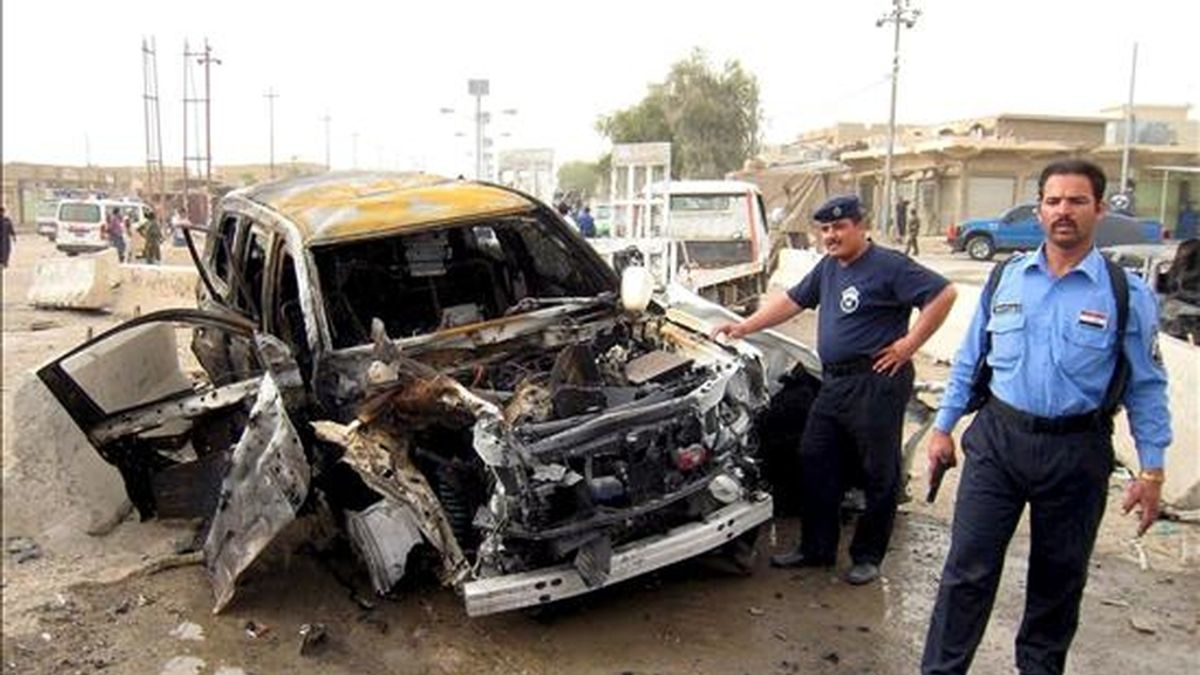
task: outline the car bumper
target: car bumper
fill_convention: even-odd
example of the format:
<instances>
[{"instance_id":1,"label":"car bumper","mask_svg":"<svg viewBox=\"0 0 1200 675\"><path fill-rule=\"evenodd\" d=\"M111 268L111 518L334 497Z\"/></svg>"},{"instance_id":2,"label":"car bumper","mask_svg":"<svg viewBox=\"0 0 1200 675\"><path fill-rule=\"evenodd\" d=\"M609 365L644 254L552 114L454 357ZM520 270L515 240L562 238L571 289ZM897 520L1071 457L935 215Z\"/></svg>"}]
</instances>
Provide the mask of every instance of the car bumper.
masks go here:
<instances>
[{"instance_id":1,"label":"car bumper","mask_svg":"<svg viewBox=\"0 0 1200 675\"><path fill-rule=\"evenodd\" d=\"M548 603L592 591L698 555L726 543L770 519L773 511L772 498L764 493L715 511L702 521L684 524L665 533L632 542L615 550L610 563L610 573L602 584L588 587L574 566L567 564L531 571L465 582L462 589L468 615L474 617Z\"/></svg>"},{"instance_id":2,"label":"car bumper","mask_svg":"<svg viewBox=\"0 0 1200 675\"><path fill-rule=\"evenodd\" d=\"M59 241L56 245L57 250L69 253L84 253L102 251L110 247L107 243L98 244L92 243L68 243Z\"/></svg>"}]
</instances>

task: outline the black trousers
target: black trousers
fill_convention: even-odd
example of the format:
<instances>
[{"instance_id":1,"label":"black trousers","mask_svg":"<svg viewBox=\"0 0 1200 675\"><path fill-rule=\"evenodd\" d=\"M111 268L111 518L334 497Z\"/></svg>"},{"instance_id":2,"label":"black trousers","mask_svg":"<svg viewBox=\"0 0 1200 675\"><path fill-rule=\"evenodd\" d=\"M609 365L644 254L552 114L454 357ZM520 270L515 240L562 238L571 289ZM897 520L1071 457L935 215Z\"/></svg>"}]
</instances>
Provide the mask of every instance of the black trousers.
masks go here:
<instances>
[{"instance_id":1,"label":"black trousers","mask_svg":"<svg viewBox=\"0 0 1200 675\"><path fill-rule=\"evenodd\" d=\"M1075 630L1090 557L1107 498L1108 477L1114 467L1110 427L1057 435L1031 432L1003 416L993 403L982 408L963 437L965 463L957 495L951 543L926 641L921 671L927 675L967 672L991 612L1008 544L1027 502L1030 506L1031 538L1024 617L1016 641L1016 665L1023 675L1062 673Z\"/></svg>"},{"instance_id":2,"label":"black trousers","mask_svg":"<svg viewBox=\"0 0 1200 675\"><path fill-rule=\"evenodd\" d=\"M885 556L895 517L900 479L901 437L905 408L912 391L914 371L910 363L894 376L868 372L838 377L827 377L810 411L800 446L802 497L801 550L809 559L835 561L840 530L839 510L845 490L856 477L862 477L866 502L866 512L859 518L849 552L854 562L880 564ZM845 475L856 468L856 475Z\"/></svg>"}]
</instances>

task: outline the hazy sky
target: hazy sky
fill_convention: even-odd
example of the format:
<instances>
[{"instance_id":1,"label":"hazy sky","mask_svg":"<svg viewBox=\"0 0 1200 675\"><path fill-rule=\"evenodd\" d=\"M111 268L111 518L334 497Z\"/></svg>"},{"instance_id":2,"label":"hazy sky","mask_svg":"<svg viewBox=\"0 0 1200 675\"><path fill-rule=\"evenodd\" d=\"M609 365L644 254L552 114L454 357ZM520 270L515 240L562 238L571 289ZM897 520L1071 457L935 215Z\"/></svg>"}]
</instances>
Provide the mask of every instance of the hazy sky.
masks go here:
<instances>
[{"instance_id":1,"label":"hazy sky","mask_svg":"<svg viewBox=\"0 0 1200 675\"><path fill-rule=\"evenodd\" d=\"M206 36L222 64L213 66L212 152L216 164L264 162L268 159L268 86L276 89L276 160L324 161L323 115L330 114L334 168L350 168L357 134L357 166L471 173L473 102L467 95L467 78L488 78L492 84L485 110L517 109L516 116L494 115L498 147L554 147L559 159L595 159L606 147L593 128L598 115L632 104L695 46L706 49L715 65L734 57L759 78L766 142L786 141L800 131L839 121L886 121L892 41L890 28L877 28L874 21L891 7L887 0L626 2L370 2L355 0L309 3L255 1L5 0L3 4L3 160L137 165L144 161L141 39L156 38L165 163L181 163L183 42L198 47ZM931 122L1008 111L1088 114L1126 99L1132 43L1140 42L1136 99L1148 103L1191 103L1193 119L1200 113L1200 57L1196 49L1200 4L1197 0L916 0L923 13L914 29L903 31L898 122Z\"/></svg>"}]
</instances>

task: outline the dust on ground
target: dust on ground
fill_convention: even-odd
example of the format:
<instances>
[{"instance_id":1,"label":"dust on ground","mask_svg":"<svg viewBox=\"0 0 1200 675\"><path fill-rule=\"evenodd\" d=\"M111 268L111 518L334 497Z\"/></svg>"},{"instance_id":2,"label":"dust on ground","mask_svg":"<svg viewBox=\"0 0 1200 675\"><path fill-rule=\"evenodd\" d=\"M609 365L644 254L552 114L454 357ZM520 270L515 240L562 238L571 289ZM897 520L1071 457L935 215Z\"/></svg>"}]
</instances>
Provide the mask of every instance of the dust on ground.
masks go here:
<instances>
[{"instance_id":1,"label":"dust on ground","mask_svg":"<svg viewBox=\"0 0 1200 675\"><path fill-rule=\"evenodd\" d=\"M253 571L238 599L221 615L212 615L212 594L201 565L167 565L191 539L194 524L139 523L131 517L105 538L76 534L37 542L39 556L18 564L16 553L4 553L3 672L22 673L422 673L497 672L526 673L907 673L916 671L944 554L957 477L951 471L937 503L909 502L901 508L881 583L852 588L830 570L776 570L766 565L766 555L793 547L799 522L785 517L762 529L755 572L743 577L715 557L697 559L543 610L469 619L454 592L414 580L389 598L374 598L364 571L345 552L276 551ZM1069 666L1069 672L1185 673L1194 668L1200 648L1200 532L1195 525L1160 521L1140 543L1140 552L1130 544L1135 521L1119 513L1120 482L1114 479ZM24 286L37 256L57 254L30 234L19 240L11 266L4 273L4 410L20 379L40 363L128 315L36 311L24 305ZM977 672L1009 672L1022 608L1029 531L1024 523L1012 543L995 610L976 661ZM122 307L187 304L187 299L155 296ZM4 417L5 465L9 464L9 435L22 433L22 423ZM806 339L813 334L812 318L801 316L787 330ZM921 379L944 378L944 365L918 362ZM301 632L306 624L309 638L303 654ZM919 494L922 477L916 476L911 491ZM924 471L919 452L913 473Z\"/></svg>"}]
</instances>

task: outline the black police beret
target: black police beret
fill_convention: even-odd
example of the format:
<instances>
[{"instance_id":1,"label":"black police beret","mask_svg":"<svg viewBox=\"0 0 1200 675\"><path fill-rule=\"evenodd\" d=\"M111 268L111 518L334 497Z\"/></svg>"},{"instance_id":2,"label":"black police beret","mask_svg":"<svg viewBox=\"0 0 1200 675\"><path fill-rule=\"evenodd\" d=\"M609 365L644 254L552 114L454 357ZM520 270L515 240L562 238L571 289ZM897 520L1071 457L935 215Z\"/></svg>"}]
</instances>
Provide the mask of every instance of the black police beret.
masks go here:
<instances>
[{"instance_id":1,"label":"black police beret","mask_svg":"<svg viewBox=\"0 0 1200 675\"><path fill-rule=\"evenodd\" d=\"M830 223L844 218L848 218L857 220L862 218L862 206L861 201L857 195L840 195L831 198L813 213L813 220L820 223Z\"/></svg>"}]
</instances>

